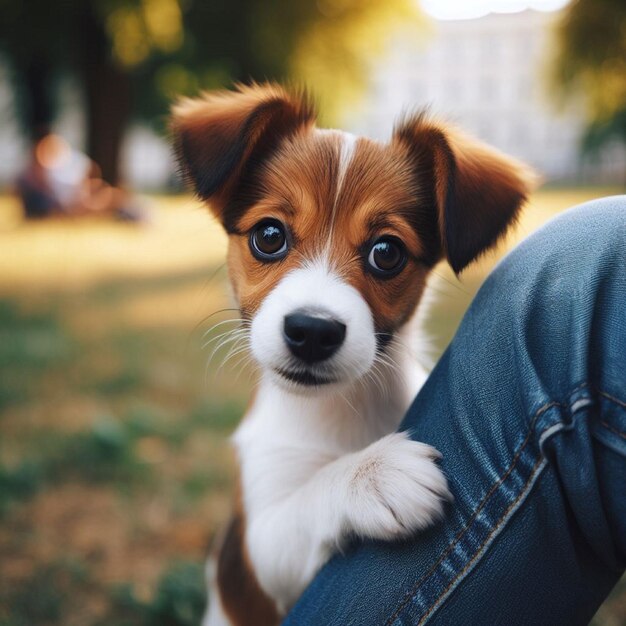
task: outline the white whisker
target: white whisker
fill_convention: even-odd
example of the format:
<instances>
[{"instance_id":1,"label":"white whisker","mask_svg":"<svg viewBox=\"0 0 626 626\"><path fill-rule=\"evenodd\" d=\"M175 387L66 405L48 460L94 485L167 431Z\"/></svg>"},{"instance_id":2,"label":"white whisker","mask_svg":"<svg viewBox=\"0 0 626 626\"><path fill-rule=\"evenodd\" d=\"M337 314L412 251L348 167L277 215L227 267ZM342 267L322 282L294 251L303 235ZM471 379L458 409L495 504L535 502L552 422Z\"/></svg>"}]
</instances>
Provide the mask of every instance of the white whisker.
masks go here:
<instances>
[{"instance_id":1,"label":"white whisker","mask_svg":"<svg viewBox=\"0 0 626 626\"><path fill-rule=\"evenodd\" d=\"M225 324L230 323L241 323L246 321L241 318L229 318L213 325L207 330L202 333L201 339L203 339L214 330L219 327Z\"/></svg>"}]
</instances>

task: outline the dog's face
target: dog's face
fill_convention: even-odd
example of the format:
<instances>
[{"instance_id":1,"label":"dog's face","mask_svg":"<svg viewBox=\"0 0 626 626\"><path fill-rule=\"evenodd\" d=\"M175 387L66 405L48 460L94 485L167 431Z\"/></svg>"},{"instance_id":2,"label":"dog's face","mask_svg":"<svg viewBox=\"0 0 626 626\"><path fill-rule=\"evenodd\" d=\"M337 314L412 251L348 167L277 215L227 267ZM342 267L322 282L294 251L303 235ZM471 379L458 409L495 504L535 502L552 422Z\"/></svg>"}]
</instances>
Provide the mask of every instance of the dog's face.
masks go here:
<instances>
[{"instance_id":1,"label":"dog's face","mask_svg":"<svg viewBox=\"0 0 626 626\"><path fill-rule=\"evenodd\" d=\"M420 115L404 120L387 145L337 131L315 129L313 109L306 98L291 95L277 86L254 86L183 102L174 109L172 126L182 166L200 196L209 203L229 234L228 268L242 316L250 322L250 343L257 362L280 383L294 389L316 389L357 380L375 366L376 358L417 308L429 271L444 256L457 272L494 244L514 219L528 189L522 166L479 144L466 141Z\"/></svg>"}]
</instances>

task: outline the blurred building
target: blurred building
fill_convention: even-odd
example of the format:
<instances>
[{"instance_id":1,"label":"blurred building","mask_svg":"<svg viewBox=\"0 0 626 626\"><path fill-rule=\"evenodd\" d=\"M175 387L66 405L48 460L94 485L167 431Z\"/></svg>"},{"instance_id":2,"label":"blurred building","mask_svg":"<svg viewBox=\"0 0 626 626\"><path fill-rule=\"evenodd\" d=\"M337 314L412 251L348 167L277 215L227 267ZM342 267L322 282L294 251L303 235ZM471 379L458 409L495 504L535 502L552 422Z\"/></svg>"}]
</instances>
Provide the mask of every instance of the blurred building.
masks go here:
<instances>
[{"instance_id":1,"label":"blurred building","mask_svg":"<svg viewBox=\"0 0 626 626\"><path fill-rule=\"evenodd\" d=\"M492 14L474 19L432 22L429 35L417 41L409 36L397 37L391 42L387 55L375 63L363 116L352 120L354 130L378 138L389 136L393 121L401 112L426 106L493 145L530 163L542 173L548 181L579 182L623 182L626 169L626 152L619 145L604 151L596 162L581 161L579 146L584 126L583 111L575 102L559 112L548 92L546 75L551 52L550 47L551 26L558 14L529 10L512 14Z\"/></svg>"}]
</instances>

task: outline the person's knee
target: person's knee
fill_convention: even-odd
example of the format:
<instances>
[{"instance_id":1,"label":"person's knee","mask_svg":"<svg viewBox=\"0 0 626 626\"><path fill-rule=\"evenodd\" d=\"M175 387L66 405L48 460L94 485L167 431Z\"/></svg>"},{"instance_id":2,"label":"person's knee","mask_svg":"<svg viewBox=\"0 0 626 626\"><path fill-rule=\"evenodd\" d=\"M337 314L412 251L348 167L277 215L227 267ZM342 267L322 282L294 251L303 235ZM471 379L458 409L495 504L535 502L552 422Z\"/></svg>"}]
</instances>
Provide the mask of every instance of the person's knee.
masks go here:
<instances>
[{"instance_id":1,"label":"person's knee","mask_svg":"<svg viewBox=\"0 0 626 626\"><path fill-rule=\"evenodd\" d=\"M616 260L623 263L626 256L626 196L613 196L584 203L566 211L549 222L519 245L500 265L504 268L518 268L522 275L532 279L536 271L559 284L565 281L578 281L595 273L605 267L611 268Z\"/></svg>"},{"instance_id":2,"label":"person's knee","mask_svg":"<svg viewBox=\"0 0 626 626\"><path fill-rule=\"evenodd\" d=\"M554 313L567 313L567 302L576 301L581 294L593 294L607 278L611 281L613 273L626 267L626 196L615 196L586 203L570 209L551 221L529 237L504 258L487 280L477 300L488 296L492 312L499 309L501 313L511 312L518 319L530 307L534 313L540 310L550 310Z\"/></svg>"},{"instance_id":3,"label":"person's knee","mask_svg":"<svg viewBox=\"0 0 626 626\"><path fill-rule=\"evenodd\" d=\"M436 369L445 369L444 384L450 396L449 402L463 402L465 398L490 397L495 402L518 403L523 425L528 415L547 402L558 400L586 381L592 356L607 352L605 343L618 344L625 331L616 327L616 320L623 319L623 294L626 290L626 196L603 199L585 204L567 211L524 241L503 260L487 279L474 300L450 346Z\"/></svg>"}]
</instances>

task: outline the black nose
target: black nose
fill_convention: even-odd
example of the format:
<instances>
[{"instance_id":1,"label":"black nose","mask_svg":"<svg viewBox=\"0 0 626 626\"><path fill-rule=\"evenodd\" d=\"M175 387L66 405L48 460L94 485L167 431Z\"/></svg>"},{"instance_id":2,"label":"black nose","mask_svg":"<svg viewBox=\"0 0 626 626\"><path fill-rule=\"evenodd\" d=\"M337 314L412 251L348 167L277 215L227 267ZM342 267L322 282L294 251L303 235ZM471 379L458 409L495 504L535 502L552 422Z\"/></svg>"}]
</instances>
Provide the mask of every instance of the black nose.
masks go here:
<instances>
[{"instance_id":1,"label":"black nose","mask_svg":"<svg viewBox=\"0 0 626 626\"><path fill-rule=\"evenodd\" d=\"M335 353L344 341L347 327L341 322L331 319L309 315L305 313L293 313L284 317L284 328L283 332L285 340L292 354L308 363L318 362L327 359Z\"/></svg>"}]
</instances>

